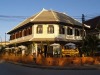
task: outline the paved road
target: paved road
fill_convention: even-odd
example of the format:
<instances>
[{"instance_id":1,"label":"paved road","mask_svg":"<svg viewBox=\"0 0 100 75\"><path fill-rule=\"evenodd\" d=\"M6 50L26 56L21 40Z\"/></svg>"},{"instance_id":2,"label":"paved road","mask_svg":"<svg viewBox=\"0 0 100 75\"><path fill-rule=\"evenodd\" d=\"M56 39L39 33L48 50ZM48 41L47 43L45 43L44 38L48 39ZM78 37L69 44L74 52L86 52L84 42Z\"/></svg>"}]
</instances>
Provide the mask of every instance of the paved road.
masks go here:
<instances>
[{"instance_id":1,"label":"paved road","mask_svg":"<svg viewBox=\"0 0 100 75\"><path fill-rule=\"evenodd\" d=\"M100 70L51 70L43 69L33 68L21 66L8 63L4 62L0 62L0 75L100 75Z\"/></svg>"}]
</instances>

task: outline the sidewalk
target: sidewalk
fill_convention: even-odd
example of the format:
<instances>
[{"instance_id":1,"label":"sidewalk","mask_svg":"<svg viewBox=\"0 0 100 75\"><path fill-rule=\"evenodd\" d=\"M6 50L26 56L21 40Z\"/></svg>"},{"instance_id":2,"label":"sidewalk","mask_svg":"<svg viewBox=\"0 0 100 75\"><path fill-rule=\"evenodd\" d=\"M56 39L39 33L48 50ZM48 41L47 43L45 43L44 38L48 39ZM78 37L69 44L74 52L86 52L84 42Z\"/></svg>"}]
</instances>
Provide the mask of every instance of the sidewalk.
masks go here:
<instances>
[{"instance_id":1,"label":"sidewalk","mask_svg":"<svg viewBox=\"0 0 100 75\"><path fill-rule=\"evenodd\" d=\"M63 67L57 66L45 66L33 64L26 64L14 62L8 62L12 64L24 66L33 68L46 69L59 70L100 70L100 65L91 65L85 64L81 66L82 65L72 65Z\"/></svg>"}]
</instances>

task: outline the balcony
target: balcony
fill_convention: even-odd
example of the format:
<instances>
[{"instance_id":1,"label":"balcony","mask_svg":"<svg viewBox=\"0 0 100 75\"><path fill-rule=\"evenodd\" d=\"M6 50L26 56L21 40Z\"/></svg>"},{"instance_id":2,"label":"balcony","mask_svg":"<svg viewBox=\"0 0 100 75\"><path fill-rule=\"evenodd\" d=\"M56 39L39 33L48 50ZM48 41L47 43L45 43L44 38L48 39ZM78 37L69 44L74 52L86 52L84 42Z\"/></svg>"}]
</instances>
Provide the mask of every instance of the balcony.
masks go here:
<instances>
[{"instance_id":1,"label":"balcony","mask_svg":"<svg viewBox=\"0 0 100 75\"><path fill-rule=\"evenodd\" d=\"M66 39L75 40L82 40L82 37L80 36L68 35L66 35Z\"/></svg>"},{"instance_id":2,"label":"balcony","mask_svg":"<svg viewBox=\"0 0 100 75\"><path fill-rule=\"evenodd\" d=\"M33 35L29 35L27 36L23 36L23 37L12 40L10 40L10 44L18 43L23 42L29 41L32 37L33 39Z\"/></svg>"}]
</instances>

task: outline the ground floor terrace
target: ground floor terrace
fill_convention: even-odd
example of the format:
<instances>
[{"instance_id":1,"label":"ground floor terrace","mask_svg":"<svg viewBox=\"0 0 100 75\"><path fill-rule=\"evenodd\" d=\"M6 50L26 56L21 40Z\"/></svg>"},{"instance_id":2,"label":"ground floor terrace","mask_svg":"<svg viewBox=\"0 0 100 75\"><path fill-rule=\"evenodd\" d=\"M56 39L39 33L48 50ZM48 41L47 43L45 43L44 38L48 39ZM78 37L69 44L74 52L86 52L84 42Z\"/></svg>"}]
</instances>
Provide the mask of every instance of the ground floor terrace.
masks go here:
<instances>
[{"instance_id":1,"label":"ground floor terrace","mask_svg":"<svg viewBox=\"0 0 100 75\"><path fill-rule=\"evenodd\" d=\"M10 53L8 54L12 53L16 55L23 55L21 56L26 55L33 55L34 57L38 57L39 53L40 54L45 57L56 57L71 56L79 56L79 51L77 46L81 45L80 44L80 42L72 41L65 42L63 41L27 41L29 42L25 42L17 43L9 44L8 47L5 48L5 53ZM76 53L78 55L73 55Z\"/></svg>"}]
</instances>

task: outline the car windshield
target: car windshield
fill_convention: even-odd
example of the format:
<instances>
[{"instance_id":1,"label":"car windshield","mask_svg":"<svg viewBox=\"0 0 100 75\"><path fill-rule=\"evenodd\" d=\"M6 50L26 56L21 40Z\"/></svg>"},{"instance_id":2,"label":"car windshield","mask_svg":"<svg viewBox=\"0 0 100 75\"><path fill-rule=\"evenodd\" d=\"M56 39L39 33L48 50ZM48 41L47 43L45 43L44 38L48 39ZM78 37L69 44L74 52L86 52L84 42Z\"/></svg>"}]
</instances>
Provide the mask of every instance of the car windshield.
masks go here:
<instances>
[{"instance_id":1,"label":"car windshield","mask_svg":"<svg viewBox=\"0 0 100 75\"><path fill-rule=\"evenodd\" d=\"M66 48L64 49L75 49L77 47L74 45L69 45L64 47Z\"/></svg>"}]
</instances>

